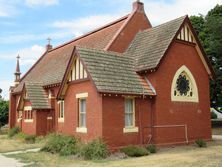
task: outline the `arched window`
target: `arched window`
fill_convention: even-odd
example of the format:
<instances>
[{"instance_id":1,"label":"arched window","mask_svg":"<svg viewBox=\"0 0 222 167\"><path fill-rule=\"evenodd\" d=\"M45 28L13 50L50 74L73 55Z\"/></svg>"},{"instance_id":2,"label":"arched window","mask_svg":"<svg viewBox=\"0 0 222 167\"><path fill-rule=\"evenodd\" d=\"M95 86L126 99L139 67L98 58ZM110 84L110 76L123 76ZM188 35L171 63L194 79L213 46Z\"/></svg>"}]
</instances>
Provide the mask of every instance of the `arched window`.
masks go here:
<instances>
[{"instance_id":1,"label":"arched window","mask_svg":"<svg viewBox=\"0 0 222 167\"><path fill-rule=\"evenodd\" d=\"M174 76L172 83L171 90L171 100L174 101L195 102L199 102L197 85L193 76L189 69L188 69L185 65L180 68L179 68Z\"/></svg>"}]
</instances>

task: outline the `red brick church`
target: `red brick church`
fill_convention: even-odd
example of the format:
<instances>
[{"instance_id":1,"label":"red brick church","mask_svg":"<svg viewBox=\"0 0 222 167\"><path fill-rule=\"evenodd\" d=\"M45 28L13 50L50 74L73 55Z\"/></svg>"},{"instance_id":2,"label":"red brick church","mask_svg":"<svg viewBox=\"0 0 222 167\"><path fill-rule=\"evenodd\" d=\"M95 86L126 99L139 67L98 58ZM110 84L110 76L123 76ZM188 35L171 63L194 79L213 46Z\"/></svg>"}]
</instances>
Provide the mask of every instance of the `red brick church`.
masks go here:
<instances>
[{"instance_id":1,"label":"red brick church","mask_svg":"<svg viewBox=\"0 0 222 167\"><path fill-rule=\"evenodd\" d=\"M53 47L48 43L45 52L33 66L20 79L19 58L17 60L17 65L15 75L15 84L10 90L10 114L9 123L10 127L19 126L23 132L28 134L43 135L53 132L77 136L86 141L100 137L110 146L114 148L131 144L145 144L149 143L160 144L178 144L191 142L199 138L209 140L211 139L210 105L209 92L209 80L215 76L205 53L189 20L188 16L184 16L157 26L153 27L146 16L143 3L136 1L133 5L133 9L131 13L113 22L57 47Z\"/></svg>"}]
</instances>

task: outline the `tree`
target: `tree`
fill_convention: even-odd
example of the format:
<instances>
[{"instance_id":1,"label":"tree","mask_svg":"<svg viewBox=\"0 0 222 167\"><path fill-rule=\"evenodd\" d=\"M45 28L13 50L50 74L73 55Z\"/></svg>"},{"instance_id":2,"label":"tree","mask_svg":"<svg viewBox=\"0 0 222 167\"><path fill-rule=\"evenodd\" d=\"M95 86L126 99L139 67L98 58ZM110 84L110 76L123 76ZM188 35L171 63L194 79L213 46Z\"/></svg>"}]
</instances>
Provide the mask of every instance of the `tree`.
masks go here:
<instances>
[{"instance_id":1,"label":"tree","mask_svg":"<svg viewBox=\"0 0 222 167\"><path fill-rule=\"evenodd\" d=\"M8 119L9 107L9 101L4 100L1 95L2 90L0 87L0 127L8 123Z\"/></svg>"},{"instance_id":2,"label":"tree","mask_svg":"<svg viewBox=\"0 0 222 167\"><path fill-rule=\"evenodd\" d=\"M197 16L191 16L190 19L194 28L195 29L200 40L206 52L211 63L212 64L216 74L216 79L210 82L211 90L210 89L211 98L211 106L217 109L219 108L217 107L222 107L222 5L217 5L212 9L211 9L205 17L203 15Z\"/></svg>"}]
</instances>

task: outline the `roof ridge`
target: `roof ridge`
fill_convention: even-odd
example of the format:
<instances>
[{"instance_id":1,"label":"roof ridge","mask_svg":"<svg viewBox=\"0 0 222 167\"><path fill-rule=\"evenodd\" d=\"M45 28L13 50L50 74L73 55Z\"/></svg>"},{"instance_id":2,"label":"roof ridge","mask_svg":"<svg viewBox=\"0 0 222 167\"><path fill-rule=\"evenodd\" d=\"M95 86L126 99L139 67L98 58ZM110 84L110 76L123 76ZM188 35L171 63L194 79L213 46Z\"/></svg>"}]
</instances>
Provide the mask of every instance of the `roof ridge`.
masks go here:
<instances>
[{"instance_id":1,"label":"roof ridge","mask_svg":"<svg viewBox=\"0 0 222 167\"><path fill-rule=\"evenodd\" d=\"M78 49L83 50L92 51L96 51L102 53L108 53L114 55L124 56L124 54L122 53L117 52L113 51L99 49L97 48L93 48L82 46L76 46L78 52Z\"/></svg>"},{"instance_id":2,"label":"roof ridge","mask_svg":"<svg viewBox=\"0 0 222 167\"><path fill-rule=\"evenodd\" d=\"M93 30L88 32L88 33L82 35L69 41L59 45L50 50L49 52L51 52L60 48L67 45L79 40L90 35L95 33L104 29L120 22L126 19L127 19L130 14L129 14L127 15L126 15L116 20L104 25L105 26L102 26Z\"/></svg>"},{"instance_id":3,"label":"roof ridge","mask_svg":"<svg viewBox=\"0 0 222 167\"><path fill-rule=\"evenodd\" d=\"M185 16L181 16L172 20L170 20L166 22L160 24L151 28L149 28L139 32L140 33L150 31L152 30L160 27L168 24L175 21L179 20L183 18L184 20L187 16L188 18L188 15L183 15Z\"/></svg>"}]
</instances>

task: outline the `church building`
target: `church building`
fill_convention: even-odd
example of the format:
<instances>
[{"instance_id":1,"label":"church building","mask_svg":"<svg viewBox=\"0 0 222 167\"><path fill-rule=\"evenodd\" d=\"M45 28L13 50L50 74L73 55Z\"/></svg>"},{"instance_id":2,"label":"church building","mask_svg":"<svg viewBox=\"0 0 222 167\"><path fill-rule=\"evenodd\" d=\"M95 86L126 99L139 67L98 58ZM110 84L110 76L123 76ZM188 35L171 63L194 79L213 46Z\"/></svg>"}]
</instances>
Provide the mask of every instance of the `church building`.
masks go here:
<instances>
[{"instance_id":1,"label":"church building","mask_svg":"<svg viewBox=\"0 0 222 167\"><path fill-rule=\"evenodd\" d=\"M66 43L54 47L49 43L46 47L46 51L32 67L20 78L19 57L17 57L17 65L15 75L15 85L10 88L10 109L9 124L10 128L19 126L23 133L37 135L45 135L49 133L56 133L76 136L87 142L96 138L101 138L112 148L117 148L129 145L139 145L151 143L159 145L186 144L198 139L211 140L211 133L209 80L214 78L214 72L192 26L188 16L183 16L157 26L152 26L144 11L144 4L137 0L133 5L133 9L131 13L115 21Z\"/></svg>"}]
</instances>

